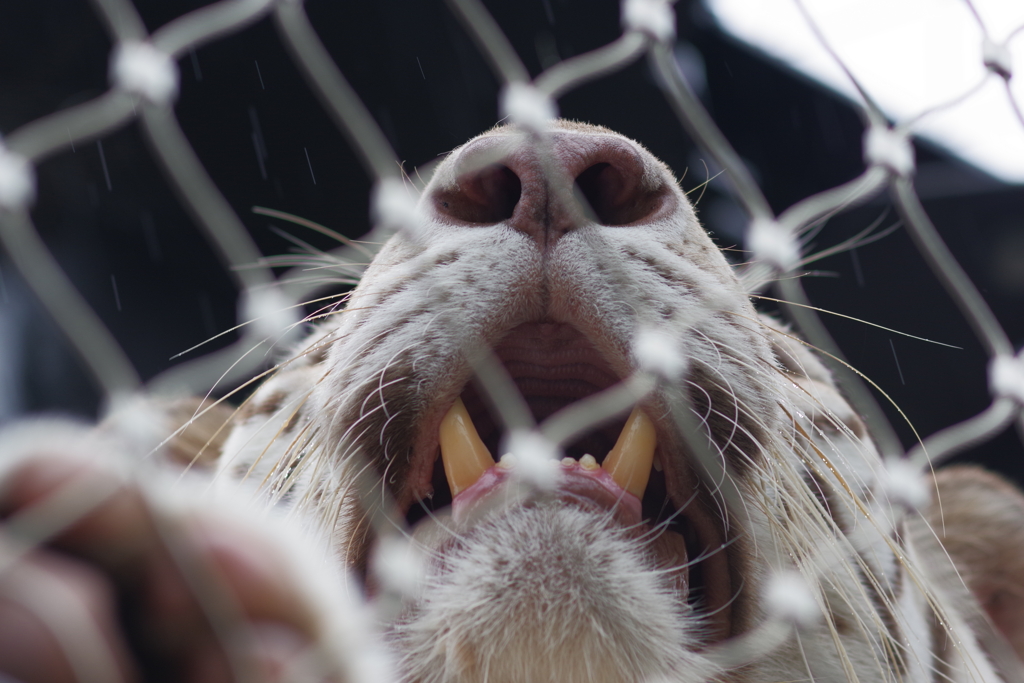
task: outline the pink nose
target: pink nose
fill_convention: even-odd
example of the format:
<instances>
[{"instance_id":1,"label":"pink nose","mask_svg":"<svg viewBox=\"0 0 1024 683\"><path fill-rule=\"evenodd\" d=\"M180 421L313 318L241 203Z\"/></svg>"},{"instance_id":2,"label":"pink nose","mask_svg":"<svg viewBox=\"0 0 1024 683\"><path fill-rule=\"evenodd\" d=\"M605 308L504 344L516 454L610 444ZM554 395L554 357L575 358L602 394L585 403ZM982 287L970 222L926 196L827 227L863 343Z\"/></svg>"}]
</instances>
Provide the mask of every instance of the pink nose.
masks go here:
<instances>
[{"instance_id":1,"label":"pink nose","mask_svg":"<svg viewBox=\"0 0 1024 683\"><path fill-rule=\"evenodd\" d=\"M550 134L546 161L529 136L514 134L479 138L458 152L455 186L435 190L433 205L438 214L452 223L463 225L489 225L504 223L533 238L541 248L550 247L566 233L582 225L625 226L641 225L658 219L674 209L678 200L671 178L649 154L621 138L608 134L586 134L571 132L557 132Z\"/></svg>"}]
</instances>

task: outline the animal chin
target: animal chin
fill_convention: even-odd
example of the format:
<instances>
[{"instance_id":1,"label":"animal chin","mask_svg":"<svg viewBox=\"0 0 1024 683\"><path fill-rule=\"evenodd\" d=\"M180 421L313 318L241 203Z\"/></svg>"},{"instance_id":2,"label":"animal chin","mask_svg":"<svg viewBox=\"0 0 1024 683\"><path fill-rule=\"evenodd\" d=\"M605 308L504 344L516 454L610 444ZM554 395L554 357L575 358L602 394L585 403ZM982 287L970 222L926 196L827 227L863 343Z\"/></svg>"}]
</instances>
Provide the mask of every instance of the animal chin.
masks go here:
<instances>
[{"instance_id":1,"label":"animal chin","mask_svg":"<svg viewBox=\"0 0 1024 683\"><path fill-rule=\"evenodd\" d=\"M544 463L554 487L545 491L522 486L523 464L511 453L499 454L503 435L491 407L471 381L447 409L436 431L422 434L421 439L436 439L436 446L422 443L414 450L434 462L413 463L411 471L429 474L431 493L406 509L410 525L428 525L439 515L449 516L459 533L524 507L566 508L593 515L595 525L634 542L651 570L664 572L665 584L681 607L697 615L707 642L726 637L731 630L728 617L733 594L722 523L709 514L705 496L696 486L679 483L695 479L672 475L688 468L686 456L658 443L658 434L671 428L652 417L655 411L637 406L630 414L588 432L564 449L562 460ZM493 348L538 422L621 381L612 366L585 335L571 325L547 320L516 325Z\"/></svg>"}]
</instances>

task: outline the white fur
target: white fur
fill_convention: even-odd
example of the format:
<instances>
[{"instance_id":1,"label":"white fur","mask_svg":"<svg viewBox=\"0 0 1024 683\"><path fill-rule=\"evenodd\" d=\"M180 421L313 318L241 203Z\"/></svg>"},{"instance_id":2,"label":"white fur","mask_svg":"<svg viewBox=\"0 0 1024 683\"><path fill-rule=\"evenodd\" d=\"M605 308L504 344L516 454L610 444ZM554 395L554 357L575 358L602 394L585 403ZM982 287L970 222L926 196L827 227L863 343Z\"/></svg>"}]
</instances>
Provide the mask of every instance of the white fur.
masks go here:
<instances>
[{"instance_id":1,"label":"white fur","mask_svg":"<svg viewBox=\"0 0 1024 683\"><path fill-rule=\"evenodd\" d=\"M653 570L644 556L644 547L629 539L607 519L556 504L518 509L476 527L431 571L426 597L398 628L396 638L412 679L426 682L463 681L562 683L642 682L658 675L667 680L705 680L715 669L706 659L688 650L695 645L701 622L690 615L688 606L671 593L664 573Z\"/></svg>"},{"instance_id":2,"label":"white fur","mask_svg":"<svg viewBox=\"0 0 1024 683\"><path fill-rule=\"evenodd\" d=\"M571 324L587 336L616 372L626 377L640 365L632 346L638 330L655 331L686 364L686 380L664 383L643 405L657 421L667 475L689 477L697 487L699 468L684 458L691 446L671 416L692 394L718 397L693 417L716 433L691 437L734 472L739 502L730 503L721 479L699 484L732 540L721 550L746 569L733 601L735 635L755 627L767 615L762 598L767 580L774 575L800 576L807 600L789 610L804 625L772 652L743 668L717 671L706 637L707 617L695 612L651 559L648 539L632 537L602 515L550 504L513 508L468 529L441 529L423 548L433 559L422 593L393 628L391 639L409 682L508 681L897 681L913 683L931 681L931 601L938 592L909 561L914 549L900 546L901 517L883 496L875 496L883 467L863 427L818 360L778 324L759 318L722 254L709 240L667 169L636 143L604 130L562 122L551 134L552 144L582 149L595 140L627 145L644 161L643 183L668 182L678 204L673 214L639 225L603 226L583 220L545 247L509 223L464 226L441 218L431 209L431 193L458 187L461 169L474 167L473 154L494 161L531 143L527 137L510 129L493 130L454 152L440 165L420 204L421 226L396 236L383 247L343 312L319 326L309 344L330 344L325 362L284 371L255 397L256 404L285 387L289 395L275 412L260 412L240 425L226 447L224 471L243 476L251 470L268 492L290 491L291 504L310 509L340 555L358 559L366 531L360 520L376 506L356 482L359 472L384 472L374 492L390 487L405 505L430 492L416 481L403 488L393 473L436 454L436 424L472 374L467 358L518 324L546 317ZM961 680L995 680L970 631L959 632ZM561 200L554 187L548 205Z\"/></svg>"}]
</instances>

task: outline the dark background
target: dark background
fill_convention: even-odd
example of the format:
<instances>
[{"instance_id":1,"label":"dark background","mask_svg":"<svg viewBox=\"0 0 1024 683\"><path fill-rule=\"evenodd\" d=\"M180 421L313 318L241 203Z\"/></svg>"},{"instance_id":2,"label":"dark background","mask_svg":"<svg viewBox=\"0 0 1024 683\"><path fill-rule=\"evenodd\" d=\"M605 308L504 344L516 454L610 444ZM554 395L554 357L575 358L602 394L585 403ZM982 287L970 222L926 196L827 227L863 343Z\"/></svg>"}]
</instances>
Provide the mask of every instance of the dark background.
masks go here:
<instances>
[{"instance_id":1,"label":"dark background","mask_svg":"<svg viewBox=\"0 0 1024 683\"><path fill-rule=\"evenodd\" d=\"M234 325L235 297L231 282L163 179L134 123L99 142L79 144L39 166L39 198L33 215L45 239L146 378L169 366L172 356ZM204 47L180 60L181 95L176 108L182 126L212 176L267 255L286 253L294 248L279 229L324 249L335 246L317 233L252 214L254 204L292 212L354 237L366 232L369 180L288 58L269 19ZM979 345L901 229L880 241L821 261L804 281L814 302L826 309L957 346L959 351L911 339L830 315L825 320L852 363L886 390L923 436L961 420L987 406L986 360ZM436 158L497 121L497 83L466 34L439 0L309 1L306 9L328 48L410 170ZM854 110L828 92L721 35L698 3L679 2L679 60L715 119L752 170L776 211L861 173L861 124ZM86 0L37 0L0 6L0 133L6 134L39 117L94 97L105 90L109 41ZM917 187L933 220L1018 347L1024 339L1024 189L1003 184L919 143ZM0 421L38 409L95 415L97 396L68 347L5 258L0 257ZM645 60L623 71L572 91L558 102L563 116L606 125L642 142L676 171L686 189L698 188L716 169L691 143L660 95ZM517 0L486 3L534 76L549 63L605 45L620 34L618 5L609 0ZM690 196L722 247L740 245L744 218L722 178ZM878 220L884 228L898 219L884 197L833 219L813 242L812 251L837 243ZM1012 430L968 455L1024 481L1024 457ZM206 2L136 0L150 30ZM912 431L890 410L906 444L912 443Z\"/></svg>"}]
</instances>

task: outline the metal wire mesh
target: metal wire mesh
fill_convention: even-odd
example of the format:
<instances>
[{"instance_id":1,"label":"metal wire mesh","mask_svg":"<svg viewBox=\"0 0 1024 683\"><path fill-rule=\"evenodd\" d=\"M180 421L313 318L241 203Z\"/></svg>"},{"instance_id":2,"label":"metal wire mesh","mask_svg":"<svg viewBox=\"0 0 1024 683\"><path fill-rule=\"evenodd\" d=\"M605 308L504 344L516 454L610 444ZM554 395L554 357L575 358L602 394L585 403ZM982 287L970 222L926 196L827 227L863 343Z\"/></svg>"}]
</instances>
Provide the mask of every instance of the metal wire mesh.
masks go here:
<instances>
[{"instance_id":1,"label":"metal wire mesh","mask_svg":"<svg viewBox=\"0 0 1024 683\"><path fill-rule=\"evenodd\" d=\"M276 276L240 221L204 169L177 122L173 107L178 88L178 60L196 47L243 29L266 15L272 15L281 41L375 184L371 199L376 226L362 241L377 244L399 229L416 236L416 208L388 140L324 48L301 3L293 0L223 0L182 16L150 34L129 0L95 0L95 9L113 40L110 90L94 99L31 122L12 132L0 143L0 239L8 255L75 348L101 391L109 414L123 429L138 417L136 396L204 395L217 381L227 383L256 374L263 358L253 349L281 341L298 329L300 308L312 290L298 271ZM624 0L622 36L600 49L554 64L533 79L494 20L476 0L451 0L450 6L501 83L501 115L535 134L539 151L545 152L544 126L562 95L642 58L647 60L681 126L729 175L739 201L750 219L745 243L753 258L740 274L753 293L772 287L801 334L820 350L858 412L865 417L887 463L906 463L917 474L1006 429L1015 420L1024 434L1024 363L981 295L939 237L913 188L914 154L910 137L915 121L890 123L865 92L858 106L865 125L863 173L850 182L804 199L776 216L742 160L694 94L672 53L676 21L671 4L657 0ZM116 340L90 308L41 240L30 215L35 193L34 166L82 142L98 139L137 119L153 154L239 290L240 339L222 350L199 357L143 382ZM870 390L848 364L814 311L799 278L786 276L802 269L800 238L821 219L866 202L888 191L915 243L989 354L992 403L981 414L929 436L906 453ZM617 387L538 427L516 402L497 401L508 429L556 448L607 415L619 413L668 377L652 365ZM61 510L51 510L27 547L39 542L103 499L103 491L69 492ZM781 636L765 638L770 626L721 651L720 658L736 665L771 650ZM493 360L483 355L475 368L484 387L495 397L516 394ZM1011 79L1004 50L987 38L986 65L992 78ZM721 461L699 442L692 444L710 481L724 481ZM350 243L332 255L339 261L359 262L362 247ZM742 508L727 487L721 490L724 504L737 516ZM689 434L694 417L682 409L674 417ZM376 526L385 535L401 521L383 518ZM25 548L1 561L8 567ZM371 481L362 494L373 497Z\"/></svg>"}]
</instances>

